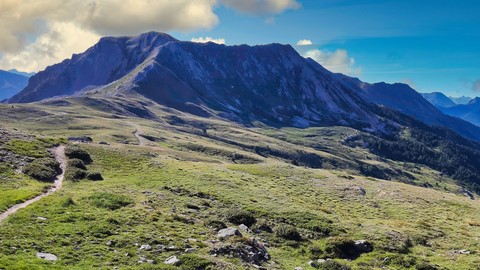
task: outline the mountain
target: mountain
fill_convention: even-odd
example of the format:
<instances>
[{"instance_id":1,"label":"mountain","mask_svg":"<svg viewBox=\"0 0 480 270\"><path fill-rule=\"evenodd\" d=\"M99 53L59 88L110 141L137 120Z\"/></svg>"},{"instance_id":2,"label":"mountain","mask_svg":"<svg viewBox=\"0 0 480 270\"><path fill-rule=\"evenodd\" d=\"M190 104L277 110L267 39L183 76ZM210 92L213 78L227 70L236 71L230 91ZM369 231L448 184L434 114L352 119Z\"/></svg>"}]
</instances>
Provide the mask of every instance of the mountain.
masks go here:
<instances>
[{"instance_id":1,"label":"mountain","mask_svg":"<svg viewBox=\"0 0 480 270\"><path fill-rule=\"evenodd\" d=\"M465 96L457 97L453 97L449 96L450 99L456 104L468 104L472 99L473 98Z\"/></svg>"},{"instance_id":2,"label":"mountain","mask_svg":"<svg viewBox=\"0 0 480 270\"><path fill-rule=\"evenodd\" d=\"M29 77L28 78L33 76L34 74L35 76L35 72L25 72L19 71L16 69L12 69L8 70L8 72L13 73L19 75L21 75L25 77Z\"/></svg>"},{"instance_id":3,"label":"mountain","mask_svg":"<svg viewBox=\"0 0 480 270\"><path fill-rule=\"evenodd\" d=\"M341 84L334 75L312 60L303 58L291 46L276 44L257 46L226 46L213 43L204 44L179 41L165 34L151 32L134 37L103 38L94 46L85 52L50 67L32 77L28 86L20 93L9 100L10 103L21 103L37 101L55 96L76 95L86 92L100 94L119 95L133 92L170 107L204 116L213 113L217 113L224 117L250 123L258 120L275 124L303 127L314 125L350 125L373 129L381 129L380 119L369 110L372 105L360 98L355 92Z\"/></svg>"},{"instance_id":4,"label":"mountain","mask_svg":"<svg viewBox=\"0 0 480 270\"><path fill-rule=\"evenodd\" d=\"M480 126L480 98L478 97L473 99L467 104L461 104L446 108L445 108L440 109L446 114L460 118L478 126Z\"/></svg>"},{"instance_id":5,"label":"mountain","mask_svg":"<svg viewBox=\"0 0 480 270\"><path fill-rule=\"evenodd\" d=\"M8 71L0 70L0 101L11 97L19 92L27 85L28 81L28 77L27 77L9 72Z\"/></svg>"},{"instance_id":6,"label":"mountain","mask_svg":"<svg viewBox=\"0 0 480 270\"><path fill-rule=\"evenodd\" d=\"M456 105L456 103L452 101L452 100L442 93L440 92L433 92L431 93L421 93L422 96L433 105L438 108L439 107L448 107Z\"/></svg>"},{"instance_id":7,"label":"mountain","mask_svg":"<svg viewBox=\"0 0 480 270\"><path fill-rule=\"evenodd\" d=\"M366 99L371 101L376 104L392 108L421 121L429 125L433 125L448 128L465 137L475 140L480 140L479 127L468 122L445 114L426 100L423 96L406 84L399 83L389 84L384 82L371 84L363 82L356 78L352 78L344 75L338 74L342 81L354 89L358 89L359 94Z\"/></svg>"}]
</instances>

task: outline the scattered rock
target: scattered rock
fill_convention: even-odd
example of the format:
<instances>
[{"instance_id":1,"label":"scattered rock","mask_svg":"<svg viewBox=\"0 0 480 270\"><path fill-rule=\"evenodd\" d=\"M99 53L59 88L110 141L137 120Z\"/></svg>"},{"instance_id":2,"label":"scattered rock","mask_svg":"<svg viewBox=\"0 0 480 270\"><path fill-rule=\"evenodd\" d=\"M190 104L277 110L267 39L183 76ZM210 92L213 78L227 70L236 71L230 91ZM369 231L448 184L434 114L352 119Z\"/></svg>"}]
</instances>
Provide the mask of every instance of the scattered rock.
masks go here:
<instances>
[{"instance_id":1,"label":"scattered rock","mask_svg":"<svg viewBox=\"0 0 480 270\"><path fill-rule=\"evenodd\" d=\"M463 187L460 191L460 193L461 193L465 196L471 199L472 200L476 199L475 198L473 193L464 188Z\"/></svg>"},{"instance_id":2,"label":"scattered rock","mask_svg":"<svg viewBox=\"0 0 480 270\"><path fill-rule=\"evenodd\" d=\"M303 268L301 267L295 267L294 270L303 270Z\"/></svg>"},{"instance_id":3,"label":"scattered rock","mask_svg":"<svg viewBox=\"0 0 480 270\"><path fill-rule=\"evenodd\" d=\"M172 256L168 258L163 262L168 265L172 265L176 266L180 265L181 261L176 256Z\"/></svg>"},{"instance_id":4,"label":"scattered rock","mask_svg":"<svg viewBox=\"0 0 480 270\"><path fill-rule=\"evenodd\" d=\"M44 217L39 217L41 216L37 217L37 219L44 221L45 221L48 219Z\"/></svg>"},{"instance_id":5,"label":"scattered rock","mask_svg":"<svg viewBox=\"0 0 480 270\"><path fill-rule=\"evenodd\" d=\"M239 230L245 232L250 233L251 231L248 226L247 226L243 224L242 224L240 225L239 226Z\"/></svg>"},{"instance_id":6,"label":"scattered rock","mask_svg":"<svg viewBox=\"0 0 480 270\"><path fill-rule=\"evenodd\" d=\"M242 261L253 264L260 265L264 262L270 260L270 256L267 250L264 245L260 243L255 239L252 239L241 242L237 242L229 244L225 244L221 242L216 244L210 252L213 256L221 255L224 256L240 258Z\"/></svg>"},{"instance_id":7,"label":"scattered rock","mask_svg":"<svg viewBox=\"0 0 480 270\"><path fill-rule=\"evenodd\" d=\"M36 254L37 258L43 259L49 261L57 261L58 259L56 255L48 253L37 252Z\"/></svg>"},{"instance_id":8,"label":"scattered rock","mask_svg":"<svg viewBox=\"0 0 480 270\"><path fill-rule=\"evenodd\" d=\"M357 250L360 254L364 253L368 253L372 251L373 251L373 245L369 242L365 240L356 240L355 242L355 246Z\"/></svg>"},{"instance_id":9,"label":"scattered rock","mask_svg":"<svg viewBox=\"0 0 480 270\"><path fill-rule=\"evenodd\" d=\"M101 141L97 144L104 145L109 145L109 143L102 141Z\"/></svg>"},{"instance_id":10,"label":"scattered rock","mask_svg":"<svg viewBox=\"0 0 480 270\"><path fill-rule=\"evenodd\" d=\"M349 187L342 189L347 192L351 192L355 194L355 195L362 196L366 196L366 192L365 189L359 186L353 186Z\"/></svg>"},{"instance_id":11,"label":"scattered rock","mask_svg":"<svg viewBox=\"0 0 480 270\"><path fill-rule=\"evenodd\" d=\"M141 246L139 249L140 250L150 251L152 248L150 245L146 244L142 245Z\"/></svg>"},{"instance_id":12,"label":"scattered rock","mask_svg":"<svg viewBox=\"0 0 480 270\"><path fill-rule=\"evenodd\" d=\"M68 137L68 141L72 142L76 142L89 143L93 142L93 139L91 137L85 136L80 136L76 137Z\"/></svg>"},{"instance_id":13,"label":"scattered rock","mask_svg":"<svg viewBox=\"0 0 480 270\"><path fill-rule=\"evenodd\" d=\"M222 229L218 231L217 236L218 238L223 239L228 238L234 236L239 236L241 237L242 235L238 229L231 227L223 229Z\"/></svg>"},{"instance_id":14,"label":"scattered rock","mask_svg":"<svg viewBox=\"0 0 480 270\"><path fill-rule=\"evenodd\" d=\"M194 248L187 248L186 250L185 248L185 253L192 253L196 252L196 249Z\"/></svg>"},{"instance_id":15,"label":"scattered rock","mask_svg":"<svg viewBox=\"0 0 480 270\"><path fill-rule=\"evenodd\" d=\"M463 250L458 250L456 253L463 255L469 255L472 253L470 251L462 249Z\"/></svg>"}]
</instances>

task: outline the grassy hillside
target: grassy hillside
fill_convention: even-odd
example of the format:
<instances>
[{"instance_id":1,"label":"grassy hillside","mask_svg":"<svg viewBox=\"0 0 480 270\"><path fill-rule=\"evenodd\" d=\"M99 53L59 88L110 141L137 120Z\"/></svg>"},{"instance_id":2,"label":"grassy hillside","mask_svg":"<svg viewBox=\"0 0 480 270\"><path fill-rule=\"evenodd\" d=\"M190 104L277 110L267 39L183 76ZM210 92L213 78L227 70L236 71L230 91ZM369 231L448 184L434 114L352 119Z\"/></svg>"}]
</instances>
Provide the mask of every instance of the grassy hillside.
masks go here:
<instances>
[{"instance_id":1,"label":"grassy hillside","mask_svg":"<svg viewBox=\"0 0 480 270\"><path fill-rule=\"evenodd\" d=\"M269 269L315 269L307 263L321 259L334 259L315 267L321 269L473 269L480 267L478 255L479 244L475 237L480 233L480 203L462 194L461 189L451 178L426 166L387 159L376 155L364 147L346 145L345 140L363 133L344 127L325 127L302 129L266 127L260 124L250 128L213 118L199 118L173 111L139 100L120 102L91 99L70 99L47 104L0 106L1 123L9 129L18 128L34 134L62 139L69 136L92 136L94 143L77 145L89 152L93 162L87 165L89 171L99 171L105 180L66 181L60 191L17 213L0 224L0 268L15 269L79 269L90 268L113 269L253 269L253 261ZM239 227L240 223L248 223L248 232L240 230L242 235L221 239L217 237L218 230L225 227ZM13 170L2 172L1 176L11 182L20 177L34 186L42 184L22 174L16 174ZM353 246L356 240L365 240L374 248L369 253L356 252ZM59 260L51 262L36 257L37 251L55 254ZM177 267L165 265L164 260L175 255L184 263ZM270 256L262 257L256 243L265 247ZM250 250L257 254L258 260L251 259Z\"/></svg>"}]
</instances>

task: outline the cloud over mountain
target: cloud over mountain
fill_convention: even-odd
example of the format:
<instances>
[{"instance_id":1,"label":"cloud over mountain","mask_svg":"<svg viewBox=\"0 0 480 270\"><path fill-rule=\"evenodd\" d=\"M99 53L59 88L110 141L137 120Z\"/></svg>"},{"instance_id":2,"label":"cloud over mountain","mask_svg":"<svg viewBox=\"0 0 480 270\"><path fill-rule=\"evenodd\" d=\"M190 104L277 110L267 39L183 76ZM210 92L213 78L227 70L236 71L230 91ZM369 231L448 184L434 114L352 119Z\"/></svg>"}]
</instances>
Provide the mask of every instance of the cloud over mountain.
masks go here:
<instances>
[{"instance_id":1,"label":"cloud over mountain","mask_svg":"<svg viewBox=\"0 0 480 270\"><path fill-rule=\"evenodd\" d=\"M85 50L102 36L135 35L139 33L152 30L165 32L174 31L180 31L185 32L211 28L219 23L219 19L214 9L221 5L247 13L258 15L273 15L278 14L288 9L294 9L300 6L295 0L157 0L93 0L89 1L77 0L68 1L58 0L50 0L28 1L28 4L14 0L1 0L0 5L0 24L4 27L0 28L0 67L5 69L16 68L29 71L37 71L66 57L70 57L72 53L79 53Z\"/></svg>"}]
</instances>

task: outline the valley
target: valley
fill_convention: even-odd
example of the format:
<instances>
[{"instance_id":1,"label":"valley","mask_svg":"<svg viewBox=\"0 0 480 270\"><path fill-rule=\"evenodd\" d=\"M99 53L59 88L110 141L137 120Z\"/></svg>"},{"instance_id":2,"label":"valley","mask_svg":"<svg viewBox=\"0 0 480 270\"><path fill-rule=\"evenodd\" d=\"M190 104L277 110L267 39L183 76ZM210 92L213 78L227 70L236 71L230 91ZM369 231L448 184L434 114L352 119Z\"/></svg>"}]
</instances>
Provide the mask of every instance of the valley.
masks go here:
<instances>
[{"instance_id":1,"label":"valley","mask_svg":"<svg viewBox=\"0 0 480 270\"><path fill-rule=\"evenodd\" d=\"M89 153L93 161L87 166L89 171L99 171L104 180L99 181L66 179L61 190L17 212L0 224L0 266L10 269L82 269L87 268L168 269L253 269L254 265L271 269L315 269L384 269L470 269L479 267L477 235L480 231L480 204L466 196L456 180L423 165L387 159L373 153L364 147L345 144L351 137L372 135L352 128L339 126L314 127L302 129L291 127L271 127L261 123L247 126L217 117L201 117L150 102L142 96L134 95L113 98L71 97L26 104L0 105L0 118L6 134L17 132L29 140L68 145L66 137L87 136L94 138L92 143L79 143L75 145ZM36 181L14 171L3 175L2 195L8 184L17 186L7 192L25 194ZM241 236L232 236L224 239L217 236L219 229L227 227L239 228L240 222L247 223L253 219L248 230L240 230ZM372 247L371 252L359 254L352 250L351 242L365 239ZM388 180L369 176L357 164L368 164ZM31 155L32 149L23 147L7 150L22 155ZM268 256L255 249L252 241L257 241L267 249ZM57 259L49 261L36 256L38 252L55 255ZM165 264L174 256L183 263L177 266ZM334 259L323 266L317 259ZM49 144L40 144L35 151L48 148ZM36 196L31 193L24 200ZM248 252L258 254L251 258Z\"/></svg>"}]
</instances>

